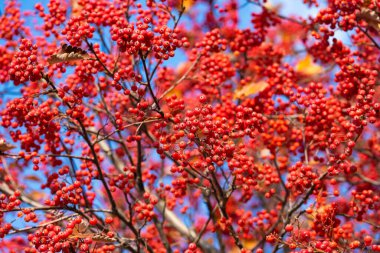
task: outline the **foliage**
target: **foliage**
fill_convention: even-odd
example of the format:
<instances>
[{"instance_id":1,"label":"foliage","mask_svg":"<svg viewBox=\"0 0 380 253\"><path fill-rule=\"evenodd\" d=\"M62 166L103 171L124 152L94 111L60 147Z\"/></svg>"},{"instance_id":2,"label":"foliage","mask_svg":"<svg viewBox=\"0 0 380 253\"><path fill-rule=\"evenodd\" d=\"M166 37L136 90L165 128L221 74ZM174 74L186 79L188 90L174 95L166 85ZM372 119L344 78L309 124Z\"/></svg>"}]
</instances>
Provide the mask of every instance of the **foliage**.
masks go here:
<instances>
[{"instance_id":1,"label":"foliage","mask_svg":"<svg viewBox=\"0 0 380 253\"><path fill-rule=\"evenodd\" d=\"M303 0L304 7L316 9L317 15L307 17L284 15L281 6L258 0L237 1L181 0L50 0L46 5L37 3L32 11L25 11L16 0L7 0L0 18L0 82L3 88L0 110L1 135L0 146L0 252L62 252L66 253L143 252L257 252L380 252L380 203L379 38L380 2L375 0ZM250 20L242 13L251 12Z\"/></svg>"}]
</instances>

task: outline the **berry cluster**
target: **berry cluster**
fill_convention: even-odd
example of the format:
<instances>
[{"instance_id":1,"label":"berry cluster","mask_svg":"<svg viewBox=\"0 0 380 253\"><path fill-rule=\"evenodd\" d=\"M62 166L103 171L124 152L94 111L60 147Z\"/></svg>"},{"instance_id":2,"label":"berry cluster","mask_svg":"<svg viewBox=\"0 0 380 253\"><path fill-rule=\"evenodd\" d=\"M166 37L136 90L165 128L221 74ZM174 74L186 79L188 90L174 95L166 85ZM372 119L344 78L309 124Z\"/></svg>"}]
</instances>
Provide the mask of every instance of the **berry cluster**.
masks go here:
<instances>
[{"instance_id":1,"label":"berry cluster","mask_svg":"<svg viewBox=\"0 0 380 253\"><path fill-rule=\"evenodd\" d=\"M263 7L261 13L252 13L252 17L251 22L254 25L255 29L259 31L260 33L265 34L269 28L276 25L280 23L281 21L274 12L265 7Z\"/></svg>"},{"instance_id":2,"label":"berry cluster","mask_svg":"<svg viewBox=\"0 0 380 253\"><path fill-rule=\"evenodd\" d=\"M219 29L215 29L206 33L204 36L203 40L195 45L197 48L201 48L201 54L205 56L207 56L213 53L218 53L226 50L227 46L227 40L222 38Z\"/></svg>"},{"instance_id":3,"label":"berry cluster","mask_svg":"<svg viewBox=\"0 0 380 253\"><path fill-rule=\"evenodd\" d=\"M129 193L135 186L135 178L136 168L131 167L129 168L124 168L125 174L120 174L110 179L109 185L112 187L116 187L123 191L124 192Z\"/></svg>"},{"instance_id":4,"label":"berry cluster","mask_svg":"<svg viewBox=\"0 0 380 253\"><path fill-rule=\"evenodd\" d=\"M11 211L21 205L21 200L18 198L21 196L21 192L17 191L15 191L13 195L8 196L4 194L0 194L0 209L3 210L7 211ZM4 216L4 211L0 211L0 225L1 223L0 232L0 238L4 238L10 231L12 227L10 223L5 223Z\"/></svg>"},{"instance_id":5,"label":"berry cluster","mask_svg":"<svg viewBox=\"0 0 380 253\"><path fill-rule=\"evenodd\" d=\"M337 230L341 222L340 221L336 216L336 205L332 204L319 209L314 218L313 226L312 226L317 235L322 236L327 236L332 234L334 229Z\"/></svg>"},{"instance_id":6,"label":"berry cluster","mask_svg":"<svg viewBox=\"0 0 380 253\"><path fill-rule=\"evenodd\" d=\"M54 173L48 177L48 181L44 186L43 184L43 188L49 188L51 192L54 196L52 200L46 200L44 204L51 206L64 206L70 204L80 204L83 197L82 192L81 183L78 181L76 181L72 184L68 185L64 182L60 182L58 173Z\"/></svg>"},{"instance_id":7,"label":"berry cluster","mask_svg":"<svg viewBox=\"0 0 380 253\"><path fill-rule=\"evenodd\" d=\"M34 222L34 223L38 222L38 218L37 215L32 209L28 208L25 208L21 210L23 211L18 212L17 216L20 217L25 217L23 218L25 222Z\"/></svg>"},{"instance_id":8,"label":"berry cluster","mask_svg":"<svg viewBox=\"0 0 380 253\"><path fill-rule=\"evenodd\" d=\"M24 26L25 21L22 17L22 14L20 10L20 4L15 1L6 1L5 7L2 14L0 18L0 38L5 39L10 41L14 39L15 36L21 36L19 35L29 34L29 30L25 27Z\"/></svg>"},{"instance_id":9,"label":"berry cluster","mask_svg":"<svg viewBox=\"0 0 380 253\"><path fill-rule=\"evenodd\" d=\"M11 230L12 229L12 225L9 223L4 223L6 224L2 224L2 226L0 228L0 238L4 238Z\"/></svg>"},{"instance_id":10,"label":"berry cluster","mask_svg":"<svg viewBox=\"0 0 380 253\"><path fill-rule=\"evenodd\" d=\"M173 30L166 26L156 27L152 31L148 29L151 22L151 18L145 18L144 22L138 21L136 24L130 23L122 19L112 26L110 32L111 32L112 40L117 42L118 45L121 52L126 52L131 55L134 55L152 50L155 58L159 59L168 60L169 58L174 56L174 51L182 46L186 39L179 39L177 31Z\"/></svg>"},{"instance_id":11,"label":"berry cluster","mask_svg":"<svg viewBox=\"0 0 380 253\"><path fill-rule=\"evenodd\" d=\"M248 29L240 30L240 29L236 31L230 31L232 32L228 36L230 43L229 42L232 51L235 52L239 52L241 53L248 52L251 48L259 46L264 40L264 36L262 36L259 32L255 31L252 31Z\"/></svg>"},{"instance_id":12,"label":"berry cluster","mask_svg":"<svg viewBox=\"0 0 380 253\"><path fill-rule=\"evenodd\" d=\"M357 214L357 218L358 220L362 220L365 215L368 211L369 210L377 210L380 206L380 198L373 190L367 189L369 190L363 190L361 191L357 190L353 190L351 193L353 197L353 199L350 203L350 205L353 211Z\"/></svg>"},{"instance_id":13,"label":"berry cluster","mask_svg":"<svg viewBox=\"0 0 380 253\"><path fill-rule=\"evenodd\" d=\"M207 94L212 93L210 94L215 94L219 91L215 87L221 86L223 83L235 75L235 70L228 56L224 54L214 54L207 57L202 58L200 65L199 79L200 79L199 87L201 91Z\"/></svg>"},{"instance_id":14,"label":"berry cluster","mask_svg":"<svg viewBox=\"0 0 380 253\"><path fill-rule=\"evenodd\" d=\"M286 185L288 189L292 189L293 194L297 196L303 194L306 189L310 188L312 184L318 183L318 175L314 172L310 166L305 166L301 163L299 162L294 166L290 168L289 169L289 177L288 175L287 185Z\"/></svg>"},{"instance_id":15,"label":"berry cluster","mask_svg":"<svg viewBox=\"0 0 380 253\"><path fill-rule=\"evenodd\" d=\"M34 246L38 251L39 252L58 252L62 250L62 248L66 248L69 247L69 243L62 244L59 240L65 239L69 236L68 232L67 234L61 231L61 226L49 225L44 228L42 228L38 230L33 234L29 234L28 239ZM32 252L34 251L29 251Z\"/></svg>"},{"instance_id":16,"label":"berry cluster","mask_svg":"<svg viewBox=\"0 0 380 253\"><path fill-rule=\"evenodd\" d=\"M13 57L13 52L12 54L10 50L9 52L9 48L5 46L0 46L0 83L4 83L10 80L9 71L10 67Z\"/></svg>"},{"instance_id":17,"label":"berry cluster","mask_svg":"<svg viewBox=\"0 0 380 253\"><path fill-rule=\"evenodd\" d=\"M288 17L279 6L270 6L267 1L251 0L241 5L236 1L169 1L75 0L69 1L49 0L48 5L36 4L34 12L22 12L14 0L9 0L0 19L0 83L5 83L0 113L3 130L1 134L0 203L0 247L22 252L107 253L118 251L172 253L229 252L323 252L380 251L377 218L380 214L379 187L379 156L378 131L380 126L379 79L379 47L380 2L375 0L329 0L326 7L318 7L318 0L303 0L304 4L317 12L314 18L307 18L301 13ZM28 32L28 15L35 15L42 25ZM250 10L250 25L245 27L240 15L246 15L245 10ZM8 87L20 84L15 93L9 96ZM340 40L341 33L348 35L351 41ZM77 48L58 47L66 42ZM13 149L6 145L12 142L18 147ZM20 232L28 236L15 237Z\"/></svg>"},{"instance_id":18,"label":"berry cluster","mask_svg":"<svg viewBox=\"0 0 380 253\"><path fill-rule=\"evenodd\" d=\"M78 15L84 18L88 23L93 24L97 26L111 26L115 24L120 18L125 17L125 14L128 8L128 4L124 2L111 2L103 0L95 1L83 0L79 0L77 5L75 6L73 11Z\"/></svg>"},{"instance_id":19,"label":"berry cluster","mask_svg":"<svg viewBox=\"0 0 380 253\"><path fill-rule=\"evenodd\" d=\"M93 36L93 34L96 29L87 22L86 22L85 18L78 16L80 17L73 17L68 21L66 26L61 32L61 34L66 36L66 40L73 46L81 46L83 40L94 37Z\"/></svg>"},{"instance_id":20,"label":"berry cluster","mask_svg":"<svg viewBox=\"0 0 380 253\"><path fill-rule=\"evenodd\" d=\"M6 109L2 111L1 115L2 117L2 126L8 128L17 128L22 126L26 128L26 133L23 133L19 130L10 132L10 134L14 141L21 141L21 147L27 151L34 149L41 149L40 144L44 142L49 145L51 149L55 150L55 143L59 137L58 134L60 127L59 123L54 121L55 118L59 113L58 109L53 105L55 104L53 99L49 99L41 104L39 105L37 100L30 98L23 98L19 99L16 99L8 103ZM42 136L44 136L45 140L42 140Z\"/></svg>"},{"instance_id":21,"label":"berry cluster","mask_svg":"<svg viewBox=\"0 0 380 253\"><path fill-rule=\"evenodd\" d=\"M165 101L166 102L168 107L170 111L170 114L174 116L178 113L182 112L185 108L185 102L182 98L178 98L176 95L172 95L172 96L166 98ZM180 147L183 148L185 147L181 147L181 145L180 144Z\"/></svg>"},{"instance_id":22,"label":"berry cluster","mask_svg":"<svg viewBox=\"0 0 380 253\"><path fill-rule=\"evenodd\" d=\"M343 2L338 0L333 0L331 7L321 10L316 17L316 22L323 24L329 25L332 30L338 26L345 31L353 29L357 24L357 13L360 12L360 7L363 1L359 1L353 0Z\"/></svg>"},{"instance_id":23,"label":"berry cluster","mask_svg":"<svg viewBox=\"0 0 380 253\"><path fill-rule=\"evenodd\" d=\"M36 4L35 7L40 17L44 19L44 24L43 28L45 31L46 36L49 36L49 31L50 31L57 37L59 36L58 32L53 27L58 26L64 23L66 19L66 7L58 0L50 0L47 6L49 10L49 13L44 13L44 7L39 3Z\"/></svg>"},{"instance_id":24,"label":"berry cluster","mask_svg":"<svg viewBox=\"0 0 380 253\"><path fill-rule=\"evenodd\" d=\"M137 216L135 217L140 220L144 220L151 221L156 215L154 211L154 207L158 202L157 198L153 196L148 193L144 193L143 197L146 202L146 203L140 201L135 203L134 210L135 211Z\"/></svg>"},{"instance_id":25,"label":"berry cluster","mask_svg":"<svg viewBox=\"0 0 380 253\"><path fill-rule=\"evenodd\" d=\"M30 248L28 252L32 253L39 252L68 252L72 249L77 247L82 252L87 252L90 248L93 243L91 236L86 237L80 236L85 233L87 228L85 228L83 219L79 217L74 219L73 219L68 222L65 229L63 231L61 226L50 224L46 226L40 228L33 233L28 235L28 239L35 248ZM77 239L84 237L80 241Z\"/></svg>"},{"instance_id":26,"label":"berry cluster","mask_svg":"<svg viewBox=\"0 0 380 253\"><path fill-rule=\"evenodd\" d=\"M42 77L41 74L44 68L44 66L38 63L37 51L38 49L36 45L33 45L31 41L26 39L22 39L21 44L19 48L20 52L16 52L10 65L9 73L10 79L14 81L15 85L29 81L37 81Z\"/></svg>"}]
</instances>

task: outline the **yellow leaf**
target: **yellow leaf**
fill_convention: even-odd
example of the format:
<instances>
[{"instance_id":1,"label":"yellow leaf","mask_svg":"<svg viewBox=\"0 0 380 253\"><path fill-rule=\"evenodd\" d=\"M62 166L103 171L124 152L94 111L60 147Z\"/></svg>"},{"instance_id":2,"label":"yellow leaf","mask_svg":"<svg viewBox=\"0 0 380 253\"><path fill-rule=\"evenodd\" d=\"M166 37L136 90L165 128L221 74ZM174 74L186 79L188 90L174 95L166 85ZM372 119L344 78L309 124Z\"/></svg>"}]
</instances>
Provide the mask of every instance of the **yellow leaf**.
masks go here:
<instances>
[{"instance_id":1,"label":"yellow leaf","mask_svg":"<svg viewBox=\"0 0 380 253\"><path fill-rule=\"evenodd\" d=\"M38 176L34 175L28 175L24 177L24 179L33 181L37 182L41 182L41 180Z\"/></svg>"},{"instance_id":2,"label":"yellow leaf","mask_svg":"<svg viewBox=\"0 0 380 253\"><path fill-rule=\"evenodd\" d=\"M255 239L242 239L241 242L243 246L244 249L247 250L251 250L257 245L258 241ZM236 246L235 246L228 252L233 253L241 253L242 251Z\"/></svg>"},{"instance_id":3,"label":"yellow leaf","mask_svg":"<svg viewBox=\"0 0 380 253\"><path fill-rule=\"evenodd\" d=\"M187 11L194 5L195 1L196 0L180 0L180 10L182 6L183 7L186 13L186 11Z\"/></svg>"},{"instance_id":4,"label":"yellow leaf","mask_svg":"<svg viewBox=\"0 0 380 253\"><path fill-rule=\"evenodd\" d=\"M73 17L78 16L79 16L83 7L84 6L79 5L78 0L71 0L70 3L71 1L72 15Z\"/></svg>"},{"instance_id":5,"label":"yellow leaf","mask_svg":"<svg viewBox=\"0 0 380 253\"><path fill-rule=\"evenodd\" d=\"M46 198L46 194L44 192L38 191L31 191L30 193L26 194L26 196L34 200L42 200Z\"/></svg>"},{"instance_id":6,"label":"yellow leaf","mask_svg":"<svg viewBox=\"0 0 380 253\"><path fill-rule=\"evenodd\" d=\"M269 149L265 148L266 149L262 149L260 152L260 157L262 158L266 158L271 156L271 151Z\"/></svg>"},{"instance_id":7,"label":"yellow leaf","mask_svg":"<svg viewBox=\"0 0 380 253\"><path fill-rule=\"evenodd\" d=\"M317 75L322 73L323 72L323 68L319 65L314 63L311 55L306 55L306 57L298 62L295 69L299 72L305 75Z\"/></svg>"},{"instance_id":8,"label":"yellow leaf","mask_svg":"<svg viewBox=\"0 0 380 253\"><path fill-rule=\"evenodd\" d=\"M254 82L250 83L235 91L234 95L234 99L237 99L245 97L256 94L262 91L266 88L267 88L269 84L267 82L263 81L258 81L260 82Z\"/></svg>"},{"instance_id":9,"label":"yellow leaf","mask_svg":"<svg viewBox=\"0 0 380 253\"><path fill-rule=\"evenodd\" d=\"M171 90L170 92L165 95L165 97L170 97L174 95L178 98L182 98L183 97L183 93L182 90L178 89L174 88L176 89Z\"/></svg>"},{"instance_id":10,"label":"yellow leaf","mask_svg":"<svg viewBox=\"0 0 380 253\"><path fill-rule=\"evenodd\" d=\"M240 248L234 245L233 248L228 252L233 253L241 253L241 250L239 249Z\"/></svg>"},{"instance_id":11,"label":"yellow leaf","mask_svg":"<svg viewBox=\"0 0 380 253\"><path fill-rule=\"evenodd\" d=\"M253 249L257 244L259 242L255 239L243 239L241 242L244 248L249 250Z\"/></svg>"}]
</instances>

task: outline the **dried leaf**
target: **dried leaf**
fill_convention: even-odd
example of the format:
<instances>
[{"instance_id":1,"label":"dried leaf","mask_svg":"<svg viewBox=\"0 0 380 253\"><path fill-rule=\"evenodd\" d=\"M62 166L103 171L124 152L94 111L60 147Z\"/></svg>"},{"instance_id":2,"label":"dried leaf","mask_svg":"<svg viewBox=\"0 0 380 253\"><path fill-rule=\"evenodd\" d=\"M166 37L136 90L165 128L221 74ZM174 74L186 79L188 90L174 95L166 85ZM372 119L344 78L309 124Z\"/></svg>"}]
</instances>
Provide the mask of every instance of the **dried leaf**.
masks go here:
<instances>
[{"instance_id":1,"label":"dried leaf","mask_svg":"<svg viewBox=\"0 0 380 253\"><path fill-rule=\"evenodd\" d=\"M235 91L234 95L234 99L237 99L245 97L256 94L262 91L267 88L269 84L267 82L263 81L258 81L260 82L253 82L248 84L244 86L240 89Z\"/></svg>"},{"instance_id":2,"label":"dried leaf","mask_svg":"<svg viewBox=\"0 0 380 253\"><path fill-rule=\"evenodd\" d=\"M12 149L16 147L16 146L13 145L8 143L3 139L0 139L0 152L4 152Z\"/></svg>"},{"instance_id":3,"label":"dried leaf","mask_svg":"<svg viewBox=\"0 0 380 253\"><path fill-rule=\"evenodd\" d=\"M50 65L57 63L64 62L75 62L81 60L90 59L90 57L86 51L80 48L71 46L72 45L63 44L65 45L62 45L61 49L58 53L54 54L48 58L48 61Z\"/></svg>"},{"instance_id":4,"label":"dried leaf","mask_svg":"<svg viewBox=\"0 0 380 253\"><path fill-rule=\"evenodd\" d=\"M360 13L358 15L357 13L357 18L358 18L365 21L368 25L378 31L380 31L380 20L379 13L378 13L375 11L368 8L362 8Z\"/></svg>"},{"instance_id":5,"label":"dried leaf","mask_svg":"<svg viewBox=\"0 0 380 253\"><path fill-rule=\"evenodd\" d=\"M41 182L41 180L38 176L34 175L28 175L24 177L24 179L33 181L37 182Z\"/></svg>"},{"instance_id":6,"label":"dried leaf","mask_svg":"<svg viewBox=\"0 0 380 253\"><path fill-rule=\"evenodd\" d=\"M89 227L89 223L83 220L81 223L74 226L72 234L68 237L72 239L79 238L84 238L91 237L93 241L102 242L113 242L117 240L114 238L109 237L106 235L98 233L93 233L88 229Z\"/></svg>"},{"instance_id":7,"label":"dried leaf","mask_svg":"<svg viewBox=\"0 0 380 253\"><path fill-rule=\"evenodd\" d=\"M103 234L89 233L78 233L74 234L74 233L69 236L70 239L78 239L91 238L93 241L98 242L102 242L106 243L111 242L115 242L116 240L115 238L109 237L108 236Z\"/></svg>"},{"instance_id":8,"label":"dried leaf","mask_svg":"<svg viewBox=\"0 0 380 253\"><path fill-rule=\"evenodd\" d=\"M87 222L83 220L80 224L76 224L73 229L73 233L72 234L73 236L78 235L84 234L87 230L89 226L88 222Z\"/></svg>"},{"instance_id":9,"label":"dried leaf","mask_svg":"<svg viewBox=\"0 0 380 253\"><path fill-rule=\"evenodd\" d=\"M267 9L275 13L278 13L282 7L283 7L281 3L273 3L273 1L266 1L263 6Z\"/></svg>"},{"instance_id":10,"label":"dried leaf","mask_svg":"<svg viewBox=\"0 0 380 253\"><path fill-rule=\"evenodd\" d=\"M26 194L27 196L28 197L35 200L41 200L46 198L46 194L44 192L38 191L31 191L30 193Z\"/></svg>"},{"instance_id":11,"label":"dried leaf","mask_svg":"<svg viewBox=\"0 0 380 253\"><path fill-rule=\"evenodd\" d=\"M176 239L181 237L181 235L178 231L174 229L171 229L167 232L166 233L168 238L175 239L176 241Z\"/></svg>"},{"instance_id":12,"label":"dried leaf","mask_svg":"<svg viewBox=\"0 0 380 253\"><path fill-rule=\"evenodd\" d=\"M107 236L103 234L96 234L92 236L92 240L98 242L115 242L116 240L117 239L113 238Z\"/></svg>"},{"instance_id":13,"label":"dried leaf","mask_svg":"<svg viewBox=\"0 0 380 253\"><path fill-rule=\"evenodd\" d=\"M321 74L323 71L323 67L313 62L313 59L311 55L306 55L306 57L298 62L295 69L299 72L305 75L311 76Z\"/></svg>"}]
</instances>

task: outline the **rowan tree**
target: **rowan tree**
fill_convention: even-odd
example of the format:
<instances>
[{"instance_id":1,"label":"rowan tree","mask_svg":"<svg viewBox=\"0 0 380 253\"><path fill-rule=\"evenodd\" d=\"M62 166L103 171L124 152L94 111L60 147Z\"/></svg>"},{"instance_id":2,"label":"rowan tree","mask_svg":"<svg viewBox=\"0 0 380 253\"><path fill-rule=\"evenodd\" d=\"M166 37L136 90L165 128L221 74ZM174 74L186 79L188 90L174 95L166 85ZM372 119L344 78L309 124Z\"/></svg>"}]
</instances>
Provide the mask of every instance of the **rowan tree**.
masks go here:
<instances>
[{"instance_id":1,"label":"rowan tree","mask_svg":"<svg viewBox=\"0 0 380 253\"><path fill-rule=\"evenodd\" d=\"M283 11L282 6L265 0L69 0L51 0L35 4L34 9L20 8L26 1L6 0L1 8L0 27L0 80L1 86L0 129L0 252L46 252L83 253L132 252L136 253L265 252L380 252L380 136L379 103L380 2L376 0L314 0L294 1L293 5L314 10L316 15L289 14Z\"/></svg>"}]
</instances>

